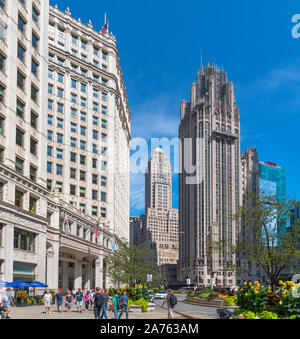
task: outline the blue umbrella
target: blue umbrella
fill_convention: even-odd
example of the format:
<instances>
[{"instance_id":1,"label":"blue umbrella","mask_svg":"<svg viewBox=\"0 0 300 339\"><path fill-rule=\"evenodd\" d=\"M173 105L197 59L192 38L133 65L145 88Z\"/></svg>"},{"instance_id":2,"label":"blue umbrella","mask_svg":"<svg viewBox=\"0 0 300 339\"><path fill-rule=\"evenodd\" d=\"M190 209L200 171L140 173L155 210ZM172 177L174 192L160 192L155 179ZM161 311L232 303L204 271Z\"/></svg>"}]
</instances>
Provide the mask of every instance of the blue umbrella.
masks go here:
<instances>
[{"instance_id":1,"label":"blue umbrella","mask_svg":"<svg viewBox=\"0 0 300 339\"><path fill-rule=\"evenodd\" d=\"M7 286L9 283L2 281L0 281L0 287L9 287Z\"/></svg>"},{"instance_id":2,"label":"blue umbrella","mask_svg":"<svg viewBox=\"0 0 300 339\"><path fill-rule=\"evenodd\" d=\"M11 283L10 282L10 287L30 287L32 286L28 283L21 281L16 281Z\"/></svg>"},{"instance_id":3,"label":"blue umbrella","mask_svg":"<svg viewBox=\"0 0 300 339\"><path fill-rule=\"evenodd\" d=\"M38 282L34 282L30 284L30 287L44 288L48 287L48 285Z\"/></svg>"}]
</instances>

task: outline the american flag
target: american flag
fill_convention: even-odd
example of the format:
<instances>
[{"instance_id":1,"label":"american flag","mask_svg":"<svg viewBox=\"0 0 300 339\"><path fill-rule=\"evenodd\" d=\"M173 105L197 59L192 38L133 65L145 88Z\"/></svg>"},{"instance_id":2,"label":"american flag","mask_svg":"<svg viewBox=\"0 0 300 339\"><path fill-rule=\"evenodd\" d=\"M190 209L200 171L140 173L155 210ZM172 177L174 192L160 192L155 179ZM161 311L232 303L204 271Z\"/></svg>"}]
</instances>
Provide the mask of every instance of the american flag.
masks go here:
<instances>
[{"instance_id":1,"label":"american flag","mask_svg":"<svg viewBox=\"0 0 300 339\"><path fill-rule=\"evenodd\" d=\"M106 23L102 28L100 33L104 36L105 36L108 31L108 23Z\"/></svg>"},{"instance_id":2,"label":"american flag","mask_svg":"<svg viewBox=\"0 0 300 339\"><path fill-rule=\"evenodd\" d=\"M98 240L98 236L99 228L99 224L97 221L97 223L94 230L96 238L96 243Z\"/></svg>"}]
</instances>

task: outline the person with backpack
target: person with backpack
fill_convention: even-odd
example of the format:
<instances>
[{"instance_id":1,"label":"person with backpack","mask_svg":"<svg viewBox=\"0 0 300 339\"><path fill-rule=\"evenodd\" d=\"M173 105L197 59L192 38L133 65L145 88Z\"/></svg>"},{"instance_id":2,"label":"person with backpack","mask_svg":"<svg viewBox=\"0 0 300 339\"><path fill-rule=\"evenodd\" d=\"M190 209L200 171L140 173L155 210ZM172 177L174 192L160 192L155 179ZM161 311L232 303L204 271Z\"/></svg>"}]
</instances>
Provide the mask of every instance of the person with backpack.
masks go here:
<instances>
[{"instance_id":1,"label":"person with backpack","mask_svg":"<svg viewBox=\"0 0 300 339\"><path fill-rule=\"evenodd\" d=\"M59 288L58 293L56 293L56 301L58 312L59 313L63 312L62 311L63 296L64 296L61 288L60 290Z\"/></svg>"},{"instance_id":2,"label":"person with backpack","mask_svg":"<svg viewBox=\"0 0 300 339\"><path fill-rule=\"evenodd\" d=\"M79 288L77 293L75 294L76 302L77 309L78 313L82 313L83 299L83 294L81 290L81 288Z\"/></svg>"},{"instance_id":3,"label":"person with backpack","mask_svg":"<svg viewBox=\"0 0 300 339\"><path fill-rule=\"evenodd\" d=\"M118 295L116 290L114 290L114 295L112 299L112 309L114 313L115 317L115 319L119 319L119 310L121 305L120 304L120 297Z\"/></svg>"},{"instance_id":4,"label":"person with backpack","mask_svg":"<svg viewBox=\"0 0 300 339\"><path fill-rule=\"evenodd\" d=\"M100 313L104 304L104 296L100 293L100 289L98 286L96 289L96 292L93 297L92 301L94 304L94 313L95 319L101 319L100 317Z\"/></svg>"},{"instance_id":5,"label":"person with backpack","mask_svg":"<svg viewBox=\"0 0 300 339\"><path fill-rule=\"evenodd\" d=\"M167 303L168 311L168 319L174 319L174 310L177 304L177 299L170 288L169 290L168 288L167 293L167 297L164 301L162 305L163 307L165 303Z\"/></svg>"},{"instance_id":6,"label":"person with backpack","mask_svg":"<svg viewBox=\"0 0 300 339\"><path fill-rule=\"evenodd\" d=\"M120 320L124 312L126 312L126 320L128 320L129 307L128 302L128 297L126 291L124 291L123 294L124 295L120 297L120 301L119 299L121 306L120 304L121 311L119 317Z\"/></svg>"},{"instance_id":7,"label":"person with backpack","mask_svg":"<svg viewBox=\"0 0 300 339\"><path fill-rule=\"evenodd\" d=\"M103 317L107 320L108 320L107 313L107 308L109 300L109 291L107 290L105 290L105 292L103 296L104 300L104 303L102 307L102 310L100 318L102 321Z\"/></svg>"}]
</instances>

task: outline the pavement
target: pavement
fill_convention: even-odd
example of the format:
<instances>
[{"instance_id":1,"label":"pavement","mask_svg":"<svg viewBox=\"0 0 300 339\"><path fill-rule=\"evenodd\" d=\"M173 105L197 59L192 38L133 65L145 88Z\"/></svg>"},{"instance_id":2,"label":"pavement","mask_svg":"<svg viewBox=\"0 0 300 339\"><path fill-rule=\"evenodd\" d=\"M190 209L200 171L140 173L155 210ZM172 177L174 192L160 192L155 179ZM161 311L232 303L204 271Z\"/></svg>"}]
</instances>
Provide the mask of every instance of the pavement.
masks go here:
<instances>
[{"instance_id":1,"label":"pavement","mask_svg":"<svg viewBox=\"0 0 300 339\"><path fill-rule=\"evenodd\" d=\"M71 312L67 312L64 308L62 313L58 313L55 304L51 308L51 313L46 316L44 306L15 307L13 307L10 317L12 319L94 319L94 314L92 310L81 312L83 313L78 313L74 304ZM216 312L217 308L209 307L204 307L185 303L186 295L177 295L178 303L175 309L175 319L213 319L217 318ZM162 307L163 300L155 300L156 307L154 312L139 313L135 312L129 312L129 319L148 319L161 319L159 320L168 319L168 314L167 309ZM114 319L114 314L108 310L107 314L109 319Z\"/></svg>"}]
</instances>

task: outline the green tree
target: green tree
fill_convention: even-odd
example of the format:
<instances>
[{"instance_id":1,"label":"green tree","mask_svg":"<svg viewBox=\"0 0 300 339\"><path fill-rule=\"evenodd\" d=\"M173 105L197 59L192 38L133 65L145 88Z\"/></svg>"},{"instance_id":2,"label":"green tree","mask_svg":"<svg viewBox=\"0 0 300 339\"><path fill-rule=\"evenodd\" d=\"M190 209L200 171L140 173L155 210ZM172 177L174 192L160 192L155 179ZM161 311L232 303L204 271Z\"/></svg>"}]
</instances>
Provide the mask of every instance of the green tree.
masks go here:
<instances>
[{"instance_id":1,"label":"green tree","mask_svg":"<svg viewBox=\"0 0 300 339\"><path fill-rule=\"evenodd\" d=\"M154 280L157 276L158 272L157 266L150 262L149 259L152 255L152 251L146 248L138 248L134 246L131 247L127 242L123 242L118 245L117 251L106 258L107 266L107 273L110 277L113 283L117 285L123 284L127 284L146 283L148 273L149 274L153 275Z\"/></svg>"},{"instance_id":2,"label":"green tree","mask_svg":"<svg viewBox=\"0 0 300 339\"><path fill-rule=\"evenodd\" d=\"M274 289L283 271L287 269L292 273L295 262L299 262L300 256L299 240L300 232L299 223L296 221L291 227L292 231L286 231L286 227L289 223L292 212L296 207L300 205L299 201L289 199L282 201L275 196L248 194L245 199L244 204L233 218L242 223L242 236L234 251L246 256L248 260L254 262L263 269L266 275L266 282Z\"/></svg>"}]
</instances>

